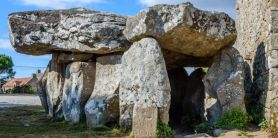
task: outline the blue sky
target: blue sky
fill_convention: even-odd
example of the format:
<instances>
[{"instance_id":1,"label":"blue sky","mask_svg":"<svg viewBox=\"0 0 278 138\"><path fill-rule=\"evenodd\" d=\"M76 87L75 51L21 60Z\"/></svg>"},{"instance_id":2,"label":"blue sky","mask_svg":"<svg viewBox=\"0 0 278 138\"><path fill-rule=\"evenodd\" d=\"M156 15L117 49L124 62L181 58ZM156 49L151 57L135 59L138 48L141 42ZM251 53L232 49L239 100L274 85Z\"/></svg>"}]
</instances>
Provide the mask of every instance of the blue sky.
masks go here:
<instances>
[{"instance_id":1,"label":"blue sky","mask_svg":"<svg viewBox=\"0 0 278 138\"><path fill-rule=\"evenodd\" d=\"M188 1L194 4L195 7L206 10L215 11L220 11L228 13L231 17L235 19L235 10L236 0L1 0L0 5L0 54L5 54L11 56L15 65L14 69L16 72L16 77L29 77L34 72L38 69L44 70L48 63L50 59L50 55L38 56L32 56L20 54L15 52L10 44L9 40L8 27L8 23L7 19L9 14L13 12L26 11L34 10L63 9L77 7L84 7L97 10L111 12L130 16L134 15L144 8L157 4L163 3L174 4ZM27 67L21 67L23 66L29 66Z\"/></svg>"}]
</instances>

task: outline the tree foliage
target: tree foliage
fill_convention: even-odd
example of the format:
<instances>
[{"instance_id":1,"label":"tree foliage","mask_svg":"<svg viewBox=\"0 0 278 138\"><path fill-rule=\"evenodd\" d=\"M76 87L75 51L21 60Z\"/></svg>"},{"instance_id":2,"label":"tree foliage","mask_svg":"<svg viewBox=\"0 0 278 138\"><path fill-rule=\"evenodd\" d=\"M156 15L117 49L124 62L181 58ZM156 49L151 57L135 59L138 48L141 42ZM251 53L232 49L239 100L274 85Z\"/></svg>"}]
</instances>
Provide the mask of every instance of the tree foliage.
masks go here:
<instances>
[{"instance_id":1,"label":"tree foliage","mask_svg":"<svg viewBox=\"0 0 278 138\"><path fill-rule=\"evenodd\" d=\"M14 76L15 74L14 70L13 72L13 67L14 65L11 57L1 54L0 55L0 79L7 79Z\"/></svg>"}]
</instances>

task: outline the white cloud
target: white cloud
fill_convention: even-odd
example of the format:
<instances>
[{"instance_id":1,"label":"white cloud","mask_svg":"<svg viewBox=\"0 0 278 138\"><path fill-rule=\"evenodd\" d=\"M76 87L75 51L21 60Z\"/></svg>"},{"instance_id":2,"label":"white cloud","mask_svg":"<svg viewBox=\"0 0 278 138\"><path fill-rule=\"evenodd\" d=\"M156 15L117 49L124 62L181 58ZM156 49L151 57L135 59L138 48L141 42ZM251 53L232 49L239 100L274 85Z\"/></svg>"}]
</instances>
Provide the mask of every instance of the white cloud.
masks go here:
<instances>
[{"instance_id":1,"label":"white cloud","mask_svg":"<svg viewBox=\"0 0 278 138\"><path fill-rule=\"evenodd\" d=\"M78 7L85 6L92 3L103 3L106 1L104 0L21 0L23 5L38 6L36 7L45 8L62 9L74 7Z\"/></svg>"},{"instance_id":2,"label":"white cloud","mask_svg":"<svg viewBox=\"0 0 278 138\"><path fill-rule=\"evenodd\" d=\"M4 49L13 50L13 48L12 47L9 39L4 39L0 38L0 49Z\"/></svg>"}]
</instances>

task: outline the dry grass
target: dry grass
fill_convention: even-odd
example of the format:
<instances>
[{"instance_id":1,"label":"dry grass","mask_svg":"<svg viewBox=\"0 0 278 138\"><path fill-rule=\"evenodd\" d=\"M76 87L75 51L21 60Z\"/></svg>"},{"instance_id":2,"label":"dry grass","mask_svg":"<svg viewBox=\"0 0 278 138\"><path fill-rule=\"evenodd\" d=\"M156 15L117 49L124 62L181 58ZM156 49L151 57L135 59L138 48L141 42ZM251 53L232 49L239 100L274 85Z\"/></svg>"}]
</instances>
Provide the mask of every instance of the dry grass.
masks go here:
<instances>
[{"instance_id":1,"label":"dry grass","mask_svg":"<svg viewBox=\"0 0 278 138\"><path fill-rule=\"evenodd\" d=\"M33 138L42 137L61 138L68 137L72 138L79 137L94 137L92 138L99 137L125 137L129 134L123 132L116 128L98 127L89 129L83 124L69 124L65 122L52 122L46 118L44 111L41 106L26 106L24 107L20 107L5 109L0 109L0 138L5 137L5 138L10 137L23 137L30 138L35 137Z\"/></svg>"}]
</instances>

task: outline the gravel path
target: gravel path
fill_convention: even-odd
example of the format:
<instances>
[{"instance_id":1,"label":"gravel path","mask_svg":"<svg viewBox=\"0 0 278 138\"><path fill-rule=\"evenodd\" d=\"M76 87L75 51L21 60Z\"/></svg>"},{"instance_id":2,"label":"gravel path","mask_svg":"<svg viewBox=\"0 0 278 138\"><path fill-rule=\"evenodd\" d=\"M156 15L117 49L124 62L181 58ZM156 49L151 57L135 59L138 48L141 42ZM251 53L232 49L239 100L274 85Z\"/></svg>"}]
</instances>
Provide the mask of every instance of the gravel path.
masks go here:
<instances>
[{"instance_id":1,"label":"gravel path","mask_svg":"<svg viewBox=\"0 0 278 138\"><path fill-rule=\"evenodd\" d=\"M41 104L40 100L38 96L24 95L0 95L0 108L7 108L20 106L29 105L41 105Z\"/></svg>"}]
</instances>

